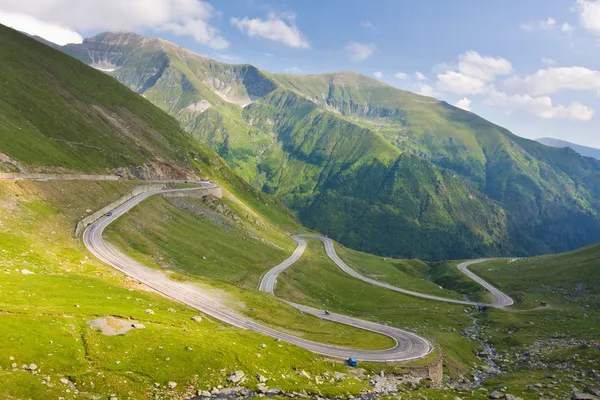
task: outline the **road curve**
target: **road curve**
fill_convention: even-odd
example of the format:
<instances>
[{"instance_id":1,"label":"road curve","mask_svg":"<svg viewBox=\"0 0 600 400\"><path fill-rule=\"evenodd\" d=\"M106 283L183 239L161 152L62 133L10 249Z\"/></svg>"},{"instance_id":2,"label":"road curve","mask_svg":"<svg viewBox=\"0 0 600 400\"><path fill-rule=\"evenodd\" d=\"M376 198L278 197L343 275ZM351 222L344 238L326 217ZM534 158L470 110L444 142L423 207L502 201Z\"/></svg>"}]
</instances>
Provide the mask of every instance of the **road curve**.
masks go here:
<instances>
[{"instance_id":1,"label":"road curve","mask_svg":"<svg viewBox=\"0 0 600 400\"><path fill-rule=\"evenodd\" d=\"M458 269L491 292L496 299L495 303L486 303L452 299L416 292L398 287L366 277L362 275L347 265L336 253L331 239L322 236L306 235L296 235L292 238L299 244L290 257L266 273L263 277L260 283L259 290L273 294L277 280L278 275L297 261L305 251L307 244L304 238L321 240L324 244L328 257L341 269L348 274L367 283L412 296L433 300L472 306L484 306L500 308L509 306L513 304L513 300L508 296L470 271L468 270L468 266L488 260L482 259L465 262L458 265Z\"/></svg>"},{"instance_id":2,"label":"road curve","mask_svg":"<svg viewBox=\"0 0 600 400\"><path fill-rule=\"evenodd\" d=\"M199 310L204 313L224 322L243 329L249 329L282 340L318 354L336 358L354 357L360 360L385 362L396 361L406 361L425 357L434 349L429 341L415 334L397 328L332 313L326 315L324 311L301 305L290 304L303 312L325 319L386 335L395 340L396 346L386 350L358 350L323 344L296 337L262 325L225 307L200 288L192 284L173 281L160 271L147 267L125 255L105 242L102 236L104 229L111 223L148 197L153 195L177 191L191 191L199 188L188 188L184 189L166 189L144 193L126 202L113 210L110 216L106 215L87 227L83 235L83 242L90 252L102 261L129 276L149 286L166 296ZM304 241L304 248L298 249L284 263L297 256L288 266L300 257L306 245ZM202 182L204 188L211 187L210 183Z\"/></svg>"}]
</instances>

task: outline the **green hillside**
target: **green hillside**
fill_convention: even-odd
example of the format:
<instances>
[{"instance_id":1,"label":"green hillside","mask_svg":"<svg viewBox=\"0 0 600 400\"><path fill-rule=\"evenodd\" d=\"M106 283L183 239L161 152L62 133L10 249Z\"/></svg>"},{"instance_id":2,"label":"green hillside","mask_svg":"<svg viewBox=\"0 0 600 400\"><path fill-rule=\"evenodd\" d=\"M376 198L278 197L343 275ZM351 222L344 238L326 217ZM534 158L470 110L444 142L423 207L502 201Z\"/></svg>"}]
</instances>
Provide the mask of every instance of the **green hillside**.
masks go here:
<instances>
[{"instance_id":1,"label":"green hillside","mask_svg":"<svg viewBox=\"0 0 600 400\"><path fill-rule=\"evenodd\" d=\"M0 25L0 75L0 140L0 172L76 172L117 174L125 177L143 179L182 179L188 177L207 177L213 179L258 211L284 226L296 227L297 221L287 208L270 196L265 196L237 176L223 160L212 150L186 134L176 120L111 77L99 72L64 54L18 32Z\"/></svg>"},{"instance_id":2,"label":"green hillside","mask_svg":"<svg viewBox=\"0 0 600 400\"><path fill-rule=\"evenodd\" d=\"M129 193L140 181L51 181L0 180L0 398L7 399L192 398L199 391L236 386L226 378L235 371L245 371L244 393L255 393L258 372L270 380L266 387L336 397L368 389L368 383L352 379L329 381L323 376L334 376L334 372L348 374L349 368L286 343L278 343L257 333L235 328L203 315L200 321L192 320L199 312L168 299L95 259L73 235L73 227L82 217ZM110 77L24 35L0 26L0 69L2 98L0 102L0 171L119 173L145 178L175 178L187 176L207 176L216 180L238 198L226 195L228 204L237 209L246 229L235 233L235 238L257 247L256 251L231 253L233 266L244 261L262 265L249 265L247 270L224 271L214 280L239 279L253 283L273 259L279 260L294 245L286 230L298 231L297 222L282 204L239 180L219 156L182 132L173 118ZM361 340L361 331L331 323L323 324L314 317L303 316L289 307L265 314L272 319L285 314L309 337L330 337L333 343L350 344L353 337L363 341L362 347L389 348L388 338L368 334ZM163 198L155 215L177 216L188 224L172 234L188 233L197 215L168 206ZM109 328L131 327L132 322L144 325L113 337L90 327L89 322L106 317ZM325 381L317 389L300 371ZM219 238L228 237L213 226L206 233ZM212 287L215 296L225 296L238 303L238 299ZM184 236L183 247L199 243ZM201 204L199 200L185 200L190 207Z\"/></svg>"},{"instance_id":3,"label":"green hillside","mask_svg":"<svg viewBox=\"0 0 600 400\"><path fill-rule=\"evenodd\" d=\"M250 65L228 65L203 57L162 40L121 33L104 33L62 50L94 66L111 69L110 74L181 121L186 131L214 149L236 172L256 188L279 197L299 215L303 223L351 247L387 256L416 257L434 260L491 255L527 255L565 251L600 241L600 162L581 157L571 150L551 148L519 137L471 113L432 98L406 92L353 72L318 75L269 74Z\"/></svg>"},{"instance_id":4,"label":"green hillside","mask_svg":"<svg viewBox=\"0 0 600 400\"><path fill-rule=\"evenodd\" d=\"M572 252L521 259L506 259L489 261L472 267L473 271L485 278L495 282L508 293L529 306L536 306L539 301L544 300L553 303L555 307L563 307L584 306L590 309L600 310L600 248L600 244L595 244Z\"/></svg>"}]
</instances>

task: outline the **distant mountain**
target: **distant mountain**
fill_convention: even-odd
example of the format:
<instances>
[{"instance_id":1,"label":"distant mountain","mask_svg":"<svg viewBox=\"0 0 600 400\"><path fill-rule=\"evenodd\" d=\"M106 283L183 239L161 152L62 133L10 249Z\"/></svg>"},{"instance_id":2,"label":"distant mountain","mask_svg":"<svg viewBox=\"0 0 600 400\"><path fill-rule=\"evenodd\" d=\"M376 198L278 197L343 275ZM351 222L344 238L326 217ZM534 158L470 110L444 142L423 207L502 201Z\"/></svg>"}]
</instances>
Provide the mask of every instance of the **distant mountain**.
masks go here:
<instances>
[{"instance_id":1,"label":"distant mountain","mask_svg":"<svg viewBox=\"0 0 600 400\"><path fill-rule=\"evenodd\" d=\"M227 65L193 53L164 40L148 38L130 33L108 32L85 40L82 44L63 46L63 51L111 75L177 118L189 133L218 152L234 170L255 187L279 197L298 213L304 223L349 246L381 255L441 259L514 254L523 255L565 251L600 241L600 163L567 149L551 148L516 135L475 115L434 99L394 88L376 80L351 72L316 75L270 74L251 65Z\"/></svg>"},{"instance_id":2,"label":"distant mountain","mask_svg":"<svg viewBox=\"0 0 600 400\"><path fill-rule=\"evenodd\" d=\"M558 139L548 138L541 138L535 140L546 145L554 147L563 148L567 147L572 149L584 156L594 158L600 160L600 149L579 145L562 140Z\"/></svg>"}]
</instances>

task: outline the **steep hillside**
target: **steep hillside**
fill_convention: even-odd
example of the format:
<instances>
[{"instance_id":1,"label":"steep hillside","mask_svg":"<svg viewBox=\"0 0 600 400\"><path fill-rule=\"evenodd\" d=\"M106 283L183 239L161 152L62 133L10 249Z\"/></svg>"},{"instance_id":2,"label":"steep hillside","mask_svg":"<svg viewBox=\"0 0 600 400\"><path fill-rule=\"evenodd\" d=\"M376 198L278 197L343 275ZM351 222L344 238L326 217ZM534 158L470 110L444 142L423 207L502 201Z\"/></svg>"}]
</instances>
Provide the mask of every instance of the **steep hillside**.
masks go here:
<instances>
[{"instance_id":1,"label":"steep hillside","mask_svg":"<svg viewBox=\"0 0 600 400\"><path fill-rule=\"evenodd\" d=\"M550 138L541 138L535 140L549 146L563 148L568 147L574 150L580 154L587 157L591 157L596 159L600 159L600 149L579 145L562 140L558 139Z\"/></svg>"},{"instance_id":2,"label":"steep hillside","mask_svg":"<svg viewBox=\"0 0 600 400\"><path fill-rule=\"evenodd\" d=\"M248 65L226 65L194 54L165 41L122 33L106 33L62 49L78 58L103 69L180 120L187 131L219 153L235 171L255 187L279 197L297 212L304 223L351 247L384 255L444 259L486 255L526 255L570 250L600 240L600 163L580 156L569 149L555 149L519 137L475 115L431 98L396 89L373 79L350 72L320 75L270 74Z\"/></svg>"},{"instance_id":3,"label":"steep hillside","mask_svg":"<svg viewBox=\"0 0 600 400\"><path fill-rule=\"evenodd\" d=\"M112 78L68 56L18 32L0 25L0 94L0 172L68 172L109 173L131 178L148 179L168 179L192 177L208 177L215 180L261 212L284 225L295 226L295 219L287 208L269 196L265 196L234 174L226 163L213 151L185 133L177 121Z\"/></svg>"}]
</instances>

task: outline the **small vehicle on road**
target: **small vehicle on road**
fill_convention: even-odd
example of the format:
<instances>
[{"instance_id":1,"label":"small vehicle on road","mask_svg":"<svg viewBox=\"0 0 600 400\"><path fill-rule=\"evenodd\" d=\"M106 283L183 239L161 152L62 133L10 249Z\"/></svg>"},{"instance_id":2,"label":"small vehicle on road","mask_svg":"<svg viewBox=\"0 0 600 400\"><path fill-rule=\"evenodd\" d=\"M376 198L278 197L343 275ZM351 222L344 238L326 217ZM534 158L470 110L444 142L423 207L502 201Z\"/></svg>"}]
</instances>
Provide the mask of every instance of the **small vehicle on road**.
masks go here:
<instances>
[{"instance_id":1,"label":"small vehicle on road","mask_svg":"<svg viewBox=\"0 0 600 400\"><path fill-rule=\"evenodd\" d=\"M113 213L111 212L109 212L104 215L108 217L109 217L113 215Z\"/></svg>"},{"instance_id":2,"label":"small vehicle on road","mask_svg":"<svg viewBox=\"0 0 600 400\"><path fill-rule=\"evenodd\" d=\"M357 366L357 362L356 358L355 358L352 357L347 359L347 364L352 367L356 367Z\"/></svg>"},{"instance_id":3,"label":"small vehicle on road","mask_svg":"<svg viewBox=\"0 0 600 400\"><path fill-rule=\"evenodd\" d=\"M326 315L330 315L329 311L325 310L324 313Z\"/></svg>"}]
</instances>

